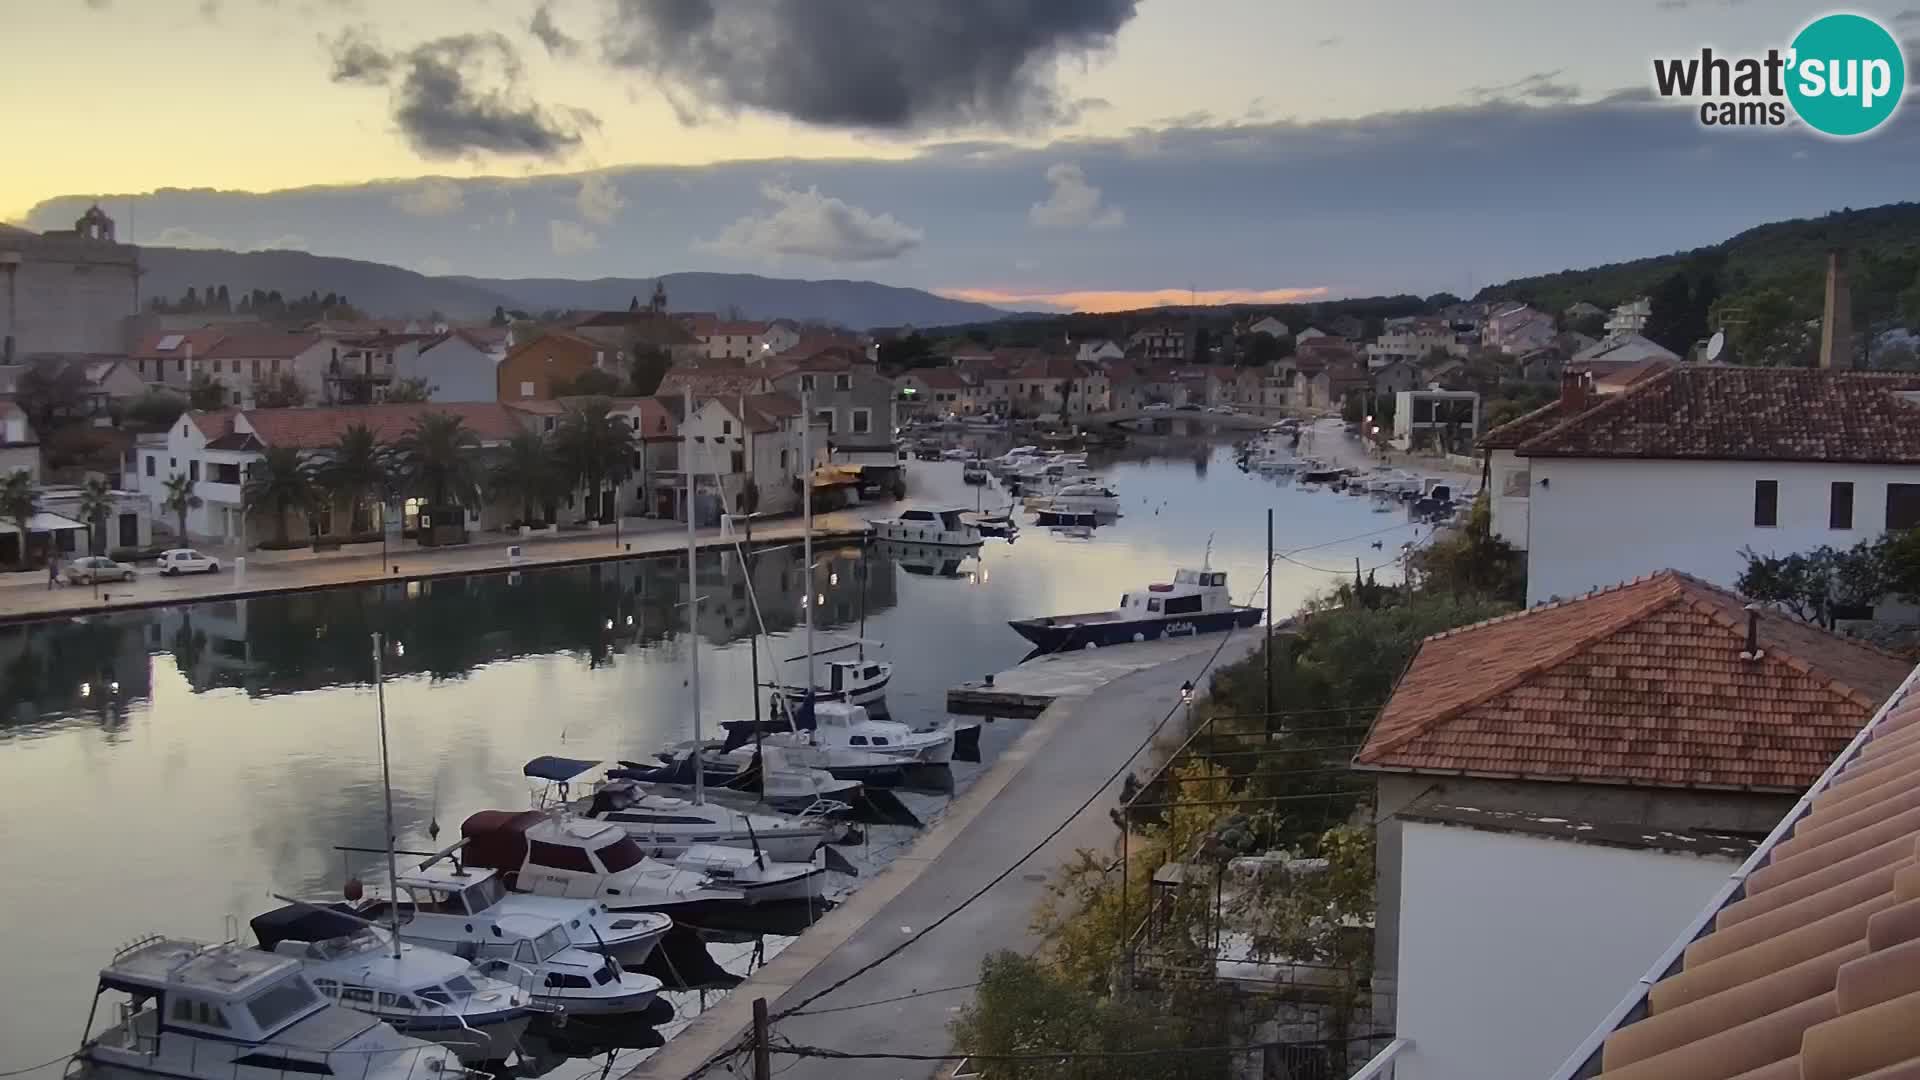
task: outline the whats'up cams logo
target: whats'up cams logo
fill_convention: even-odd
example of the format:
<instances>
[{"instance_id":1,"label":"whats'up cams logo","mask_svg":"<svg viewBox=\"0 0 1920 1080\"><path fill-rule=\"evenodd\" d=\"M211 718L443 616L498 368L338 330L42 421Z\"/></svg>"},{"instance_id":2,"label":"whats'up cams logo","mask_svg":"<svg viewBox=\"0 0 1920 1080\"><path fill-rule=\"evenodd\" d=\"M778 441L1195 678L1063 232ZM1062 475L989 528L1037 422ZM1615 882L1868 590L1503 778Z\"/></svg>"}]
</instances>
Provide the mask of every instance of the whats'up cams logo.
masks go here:
<instances>
[{"instance_id":1,"label":"whats'up cams logo","mask_svg":"<svg viewBox=\"0 0 1920 1080\"><path fill-rule=\"evenodd\" d=\"M1699 121L1706 126L1782 126L1788 122L1789 110L1812 129L1830 136L1848 137L1866 134L1885 124L1898 108L1905 90L1905 60L1899 41L1874 19L1855 14L1830 14L1812 21L1799 31L1786 50L1770 49L1762 56L1725 57L1704 47L1697 56L1653 60L1655 90L1664 99L1699 100Z\"/></svg>"}]
</instances>

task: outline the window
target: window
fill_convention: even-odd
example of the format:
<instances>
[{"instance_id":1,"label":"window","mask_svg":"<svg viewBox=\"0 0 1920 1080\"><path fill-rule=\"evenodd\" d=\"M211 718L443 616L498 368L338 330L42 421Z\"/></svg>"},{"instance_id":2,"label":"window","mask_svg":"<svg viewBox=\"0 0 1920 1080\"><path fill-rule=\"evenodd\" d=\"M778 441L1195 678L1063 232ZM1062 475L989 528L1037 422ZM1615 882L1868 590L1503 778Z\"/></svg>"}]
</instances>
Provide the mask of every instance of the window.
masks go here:
<instances>
[{"instance_id":1,"label":"window","mask_svg":"<svg viewBox=\"0 0 1920 1080\"><path fill-rule=\"evenodd\" d=\"M1160 612L1162 609L1162 601L1158 598L1150 598L1147 603L1147 607L1150 612Z\"/></svg>"},{"instance_id":2,"label":"window","mask_svg":"<svg viewBox=\"0 0 1920 1080\"><path fill-rule=\"evenodd\" d=\"M722 420L722 435L732 435L732 420Z\"/></svg>"},{"instance_id":3,"label":"window","mask_svg":"<svg viewBox=\"0 0 1920 1080\"><path fill-rule=\"evenodd\" d=\"M645 855L636 843L629 838L623 838L593 852L608 873L618 873L638 863Z\"/></svg>"},{"instance_id":4,"label":"window","mask_svg":"<svg viewBox=\"0 0 1920 1080\"><path fill-rule=\"evenodd\" d=\"M176 997L172 1012L172 1021L225 1030L230 1028L220 1008L204 1001L185 997Z\"/></svg>"},{"instance_id":5,"label":"window","mask_svg":"<svg viewBox=\"0 0 1920 1080\"><path fill-rule=\"evenodd\" d=\"M576 872L593 873L594 869L585 849L571 846L529 841L529 860L533 865Z\"/></svg>"},{"instance_id":6,"label":"window","mask_svg":"<svg viewBox=\"0 0 1920 1080\"><path fill-rule=\"evenodd\" d=\"M1202 607L1202 599L1199 595L1183 596L1166 599L1164 606L1164 613L1171 615L1193 613L1200 611Z\"/></svg>"},{"instance_id":7,"label":"window","mask_svg":"<svg viewBox=\"0 0 1920 1080\"><path fill-rule=\"evenodd\" d=\"M1830 503L1830 529L1851 529L1853 525L1854 501L1854 485L1850 482L1833 482L1831 486Z\"/></svg>"},{"instance_id":8,"label":"window","mask_svg":"<svg viewBox=\"0 0 1920 1080\"><path fill-rule=\"evenodd\" d=\"M146 455L145 460L145 476L152 477L156 475L156 461L157 459L155 455Z\"/></svg>"},{"instance_id":9,"label":"window","mask_svg":"<svg viewBox=\"0 0 1920 1080\"><path fill-rule=\"evenodd\" d=\"M840 374L835 376L834 388L839 391L846 391L851 390L851 378L850 374Z\"/></svg>"},{"instance_id":10,"label":"window","mask_svg":"<svg viewBox=\"0 0 1920 1080\"><path fill-rule=\"evenodd\" d=\"M211 467L213 482L227 484L237 484L241 482L240 467L237 463L213 463Z\"/></svg>"},{"instance_id":11,"label":"window","mask_svg":"<svg viewBox=\"0 0 1920 1080\"><path fill-rule=\"evenodd\" d=\"M270 361L270 373L277 376L280 372L280 359L275 358Z\"/></svg>"},{"instance_id":12,"label":"window","mask_svg":"<svg viewBox=\"0 0 1920 1080\"><path fill-rule=\"evenodd\" d=\"M545 987L550 988L564 988L591 989L591 984L588 978L584 976L554 972L549 972L545 978Z\"/></svg>"},{"instance_id":13,"label":"window","mask_svg":"<svg viewBox=\"0 0 1920 1080\"><path fill-rule=\"evenodd\" d=\"M735 474L745 473L745 456L743 451L737 450L733 450L730 456L730 471Z\"/></svg>"},{"instance_id":14,"label":"window","mask_svg":"<svg viewBox=\"0 0 1920 1080\"><path fill-rule=\"evenodd\" d=\"M850 429L852 433L861 434L868 433L871 429L871 409L853 409L851 413L851 422Z\"/></svg>"},{"instance_id":15,"label":"window","mask_svg":"<svg viewBox=\"0 0 1920 1080\"><path fill-rule=\"evenodd\" d=\"M1920 484L1889 483L1887 487L1886 508L1886 528L1890 530L1920 528Z\"/></svg>"},{"instance_id":16,"label":"window","mask_svg":"<svg viewBox=\"0 0 1920 1080\"><path fill-rule=\"evenodd\" d=\"M781 449L779 456L779 468L783 473L788 469L789 463L789 451L785 449ZM148 474L151 475L151 470Z\"/></svg>"},{"instance_id":17,"label":"window","mask_svg":"<svg viewBox=\"0 0 1920 1080\"><path fill-rule=\"evenodd\" d=\"M255 1022L263 1032L270 1032L278 1028L283 1022L300 1014L317 1001L318 997L303 977L295 977L283 981L252 998L246 1004Z\"/></svg>"},{"instance_id":18,"label":"window","mask_svg":"<svg viewBox=\"0 0 1920 1080\"><path fill-rule=\"evenodd\" d=\"M520 397L525 398L532 398L535 394L535 384L530 381L522 381L520 384Z\"/></svg>"},{"instance_id":19,"label":"window","mask_svg":"<svg viewBox=\"0 0 1920 1080\"><path fill-rule=\"evenodd\" d=\"M198 459L194 459L189 461L189 477L191 482L198 482L200 478L200 463Z\"/></svg>"},{"instance_id":20,"label":"window","mask_svg":"<svg viewBox=\"0 0 1920 1080\"><path fill-rule=\"evenodd\" d=\"M186 365L184 357L176 361L177 366L176 369L177 374L184 374Z\"/></svg>"},{"instance_id":21,"label":"window","mask_svg":"<svg viewBox=\"0 0 1920 1080\"><path fill-rule=\"evenodd\" d=\"M815 388L815 383L814 376L810 375L802 375L800 378L800 388L802 392L812 392Z\"/></svg>"},{"instance_id":22,"label":"window","mask_svg":"<svg viewBox=\"0 0 1920 1080\"><path fill-rule=\"evenodd\" d=\"M259 379L261 374L260 363L259 359L255 359L250 362L250 377L255 380Z\"/></svg>"},{"instance_id":23,"label":"window","mask_svg":"<svg viewBox=\"0 0 1920 1080\"><path fill-rule=\"evenodd\" d=\"M1506 497L1523 498L1528 498L1530 491L1530 468L1523 468L1509 471L1504 474L1502 490L1502 495Z\"/></svg>"},{"instance_id":24,"label":"window","mask_svg":"<svg viewBox=\"0 0 1920 1080\"><path fill-rule=\"evenodd\" d=\"M1755 482L1753 524L1757 527L1777 527L1778 480L1760 480Z\"/></svg>"},{"instance_id":25,"label":"window","mask_svg":"<svg viewBox=\"0 0 1920 1080\"><path fill-rule=\"evenodd\" d=\"M835 410L830 408L815 410L815 424L826 428L828 435L835 433Z\"/></svg>"},{"instance_id":26,"label":"window","mask_svg":"<svg viewBox=\"0 0 1920 1080\"><path fill-rule=\"evenodd\" d=\"M848 738L849 745L862 746L867 745L867 737L859 735L853 735Z\"/></svg>"}]
</instances>

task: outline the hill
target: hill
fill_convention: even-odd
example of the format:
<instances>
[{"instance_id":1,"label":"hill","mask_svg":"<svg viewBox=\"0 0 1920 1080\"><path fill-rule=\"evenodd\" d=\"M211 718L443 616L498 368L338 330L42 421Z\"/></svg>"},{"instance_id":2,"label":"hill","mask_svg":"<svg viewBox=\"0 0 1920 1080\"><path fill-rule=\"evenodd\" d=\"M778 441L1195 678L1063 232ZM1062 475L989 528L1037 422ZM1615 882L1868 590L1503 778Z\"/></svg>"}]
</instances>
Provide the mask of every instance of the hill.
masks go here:
<instances>
[{"instance_id":1,"label":"hill","mask_svg":"<svg viewBox=\"0 0 1920 1080\"><path fill-rule=\"evenodd\" d=\"M188 289L225 285L235 293L261 288L293 297L311 292L342 294L367 314L382 317L421 316L437 311L451 318L485 318L497 307L537 312L550 309L624 309L635 296L645 300L654 289L654 278L550 279L488 279L457 276L431 276L386 264L283 250L244 252L143 246L142 296L180 297ZM674 310L736 312L746 318L786 318L833 323L853 328L987 321L1009 314L992 306L948 299L925 291L864 281L780 279L748 274L678 273L663 278Z\"/></svg>"},{"instance_id":2,"label":"hill","mask_svg":"<svg viewBox=\"0 0 1920 1080\"><path fill-rule=\"evenodd\" d=\"M1856 253L1855 289L1860 290L1862 271L1880 263L1910 257L1920 244L1920 203L1898 203L1866 209L1843 209L1819 217L1768 223L1745 231L1720 244L1597 267L1518 278L1482 289L1477 299L1521 299L1556 315L1578 300L1608 307L1654 293L1672 274L1712 272L1718 276L1721 293L1731 294L1770 286L1797 294L1824 277L1826 251L1840 245Z\"/></svg>"}]
</instances>

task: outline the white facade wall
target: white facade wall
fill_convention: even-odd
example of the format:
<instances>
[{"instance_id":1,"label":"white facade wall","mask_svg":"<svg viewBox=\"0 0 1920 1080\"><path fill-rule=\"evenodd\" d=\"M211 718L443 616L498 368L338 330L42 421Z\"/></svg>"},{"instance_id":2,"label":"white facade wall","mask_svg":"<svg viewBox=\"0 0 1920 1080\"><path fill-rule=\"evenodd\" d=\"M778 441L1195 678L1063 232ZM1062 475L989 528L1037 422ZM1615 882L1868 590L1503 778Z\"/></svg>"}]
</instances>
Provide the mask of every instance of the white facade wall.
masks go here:
<instances>
[{"instance_id":1,"label":"white facade wall","mask_svg":"<svg viewBox=\"0 0 1920 1080\"><path fill-rule=\"evenodd\" d=\"M423 379L431 388L429 399L436 402L481 402L497 400L497 365L501 356L482 350L458 335L453 335L425 350L407 350L406 354L395 353L395 379Z\"/></svg>"},{"instance_id":2,"label":"white facade wall","mask_svg":"<svg viewBox=\"0 0 1920 1080\"><path fill-rule=\"evenodd\" d=\"M1412 1043L1395 1063L1394 1080L1529 1080L1550 1075L1696 916L1737 865L1732 860L1618 848L1418 822L1403 823L1396 1034Z\"/></svg>"},{"instance_id":3,"label":"white facade wall","mask_svg":"<svg viewBox=\"0 0 1920 1080\"><path fill-rule=\"evenodd\" d=\"M1531 457L1531 483L1528 513L1528 604L1555 597L1570 598L1669 567L1729 588L1746 566L1740 550L1747 547L1763 555L1785 555L1828 544L1844 548L1885 532L1888 483L1920 484L1920 466L1724 461L1670 461ZM1829 528L1831 485L1838 480L1854 483L1852 529ZM1768 479L1778 481L1777 527L1754 526L1755 481Z\"/></svg>"},{"instance_id":4,"label":"white facade wall","mask_svg":"<svg viewBox=\"0 0 1920 1080\"><path fill-rule=\"evenodd\" d=\"M1532 486L1528 460L1519 458L1511 448L1490 450L1489 488L1491 529L1494 536L1523 551L1529 547L1529 512Z\"/></svg>"}]
</instances>

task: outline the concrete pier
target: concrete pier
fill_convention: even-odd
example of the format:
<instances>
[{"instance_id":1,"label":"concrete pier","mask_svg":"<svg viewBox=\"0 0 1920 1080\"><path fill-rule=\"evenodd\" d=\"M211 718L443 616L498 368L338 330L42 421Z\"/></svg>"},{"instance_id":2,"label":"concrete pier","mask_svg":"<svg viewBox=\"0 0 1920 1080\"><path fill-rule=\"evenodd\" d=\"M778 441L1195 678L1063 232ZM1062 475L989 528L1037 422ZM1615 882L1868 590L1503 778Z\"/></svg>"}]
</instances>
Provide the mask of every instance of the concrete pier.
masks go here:
<instances>
[{"instance_id":1,"label":"concrete pier","mask_svg":"<svg viewBox=\"0 0 1920 1080\"><path fill-rule=\"evenodd\" d=\"M949 689L947 697L947 711L962 715L1020 718L1036 717L1060 698L1082 696L1122 676L1190 655L1200 649L1211 649L1220 639L1219 633L1064 652L1035 658L1017 666ZM1239 632L1258 636L1260 629Z\"/></svg>"}]
</instances>

